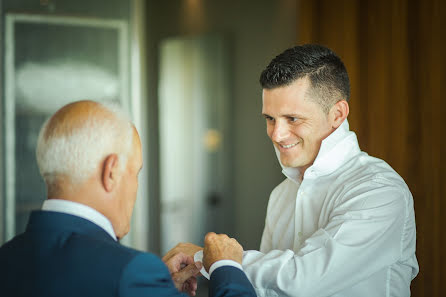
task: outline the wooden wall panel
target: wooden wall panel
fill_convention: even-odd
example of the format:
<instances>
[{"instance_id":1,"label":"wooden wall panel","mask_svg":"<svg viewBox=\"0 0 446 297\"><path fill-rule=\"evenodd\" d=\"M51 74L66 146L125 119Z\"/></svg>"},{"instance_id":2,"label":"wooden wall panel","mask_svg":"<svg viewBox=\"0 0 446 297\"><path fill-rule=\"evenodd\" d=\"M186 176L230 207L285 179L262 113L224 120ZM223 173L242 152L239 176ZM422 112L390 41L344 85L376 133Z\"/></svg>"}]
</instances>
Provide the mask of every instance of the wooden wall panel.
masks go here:
<instances>
[{"instance_id":1,"label":"wooden wall panel","mask_svg":"<svg viewBox=\"0 0 446 297\"><path fill-rule=\"evenodd\" d=\"M391 85L390 94L384 99L393 103L389 104L385 104L393 107L392 109L388 108L389 112L388 124L392 129L393 133L389 133L388 138L390 146L387 149L389 153L387 157L392 163L393 168L403 176L407 178L409 174L408 168L408 161L410 158L408 148L411 144L408 135L408 131L414 123L410 118L408 111L409 109L410 93L408 84L409 78L409 67L408 34L407 22L408 20L407 0L395 0L390 2L392 6L390 15L385 16L391 20L390 25L390 52L388 62L390 70L389 84Z\"/></svg>"},{"instance_id":2,"label":"wooden wall panel","mask_svg":"<svg viewBox=\"0 0 446 297\"><path fill-rule=\"evenodd\" d=\"M420 266L420 273L412 283L412 296L444 296L446 281L446 236L444 230L446 226L446 164L444 156L446 129L443 118L446 111L445 101L446 67L445 1L437 0L414 1L406 0L370 0L366 1L352 0L301 0L298 9L298 43L320 43L331 48L341 56L349 72L352 87L350 126L357 134L362 149L372 155L386 160L406 181L414 197L417 226L417 256Z\"/></svg>"},{"instance_id":3,"label":"wooden wall panel","mask_svg":"<svg viewBox=\"0 0 446 297\"><path fill-rule=\"evenodd\" d=\"M351 91L351 98L358 98L360 86L359 85L359 53L358 49L360 36L357 24L359 21L358 9L359 11L359 2L355 0L337 1L324 0L322 1L300 1L298 7L299 22L298 39L298 43L318 43L329 44L332 49L340 55L346 66L350 75ZM352 114L359 114L361 109L361 102L353 99L350 103L350 110ZM358 127L357 118L349 118L349 124ZM338 28L336 32L330 33L331 27ZM361 131L358 131L358 136L361 137ZM337 11L336 15L331 12Z\"/></svg>"}]
</instances>

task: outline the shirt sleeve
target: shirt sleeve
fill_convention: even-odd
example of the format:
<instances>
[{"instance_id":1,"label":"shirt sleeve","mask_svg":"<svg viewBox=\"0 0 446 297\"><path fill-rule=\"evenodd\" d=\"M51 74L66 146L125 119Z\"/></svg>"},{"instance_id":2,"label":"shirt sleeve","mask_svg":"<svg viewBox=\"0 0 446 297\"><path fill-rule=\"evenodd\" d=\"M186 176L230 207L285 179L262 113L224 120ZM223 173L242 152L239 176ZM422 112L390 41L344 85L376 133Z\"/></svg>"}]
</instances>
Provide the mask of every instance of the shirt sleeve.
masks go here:
<instances>
[{"instance_id":1,"label":"shirt sleeve","mask_svg":"<svg viewBox=\"0 0 446 297\"><path fill-rule=\"evenodd\" d=\"M259 296L330 296L367 278L374 273L398 261L402 254L402 246L401 241L403 236L405 220L408 212L405 193L401 188L392 185L385 181L375 180L372 187L351 189L338 201L332 211L327 224L319 229L303 243L299 250L271 250L266 253L255 251L246 251L243 260L243 268ZM262 240L262 245L269 242Z\"/></svg>"},{"instance_id":2,"label":"shirt sleeve","mask_svg":"<svg viewBox=\"0 0 446 297\"><path fill-rule=\"evenodd\" d=\"M214 262L209 269L209 277L211 277L212 273L218 268L224 266L229 266L237 268L241 270L243 270L242 266L239 263L232 260L222 260Z\"/></svg>"}]
</instances>

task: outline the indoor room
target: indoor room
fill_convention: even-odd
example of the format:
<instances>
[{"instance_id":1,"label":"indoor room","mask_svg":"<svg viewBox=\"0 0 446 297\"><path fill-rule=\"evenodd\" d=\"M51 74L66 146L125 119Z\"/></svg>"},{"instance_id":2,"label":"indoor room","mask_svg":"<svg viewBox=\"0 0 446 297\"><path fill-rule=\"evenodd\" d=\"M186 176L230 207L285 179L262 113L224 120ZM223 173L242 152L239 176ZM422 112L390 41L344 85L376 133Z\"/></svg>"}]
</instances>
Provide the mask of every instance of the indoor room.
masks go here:
<instances>
[{"instance_id":1,"label":"indoor room","mask_svg":"<svg viewBox=\"0 0 446 297\"><path fill-rule=\"evenodd\" d=\"M446 4L438 0L417 1L399 0L386 1L324 0L167 0L76 0L0 0L0 70L0 246L26 231L31 212L41 209L48 196L47 188L36 161L36 148L41 127L55 112L68 103L81 100L92 100L116 104L129 116L140 137L143 165L138 178L139 185L128 234L118 241L124 246L162 257L181 242L204 247L206 233L213 232L235 238L245 251L264 251L267 211L273 208L272 191L289 177L269 129L270 114L265 112L265 99L270 88L262 87L261 74L273 59L289 48L305 44L319 44L333 50L344 63L349 77L348 126L356 135L360 150L387 163L402 179L409 190L409 209L414 209L413 251L417 269L408 281L411 297L443 296L443 284L446 279L445 237L441 235L446 224L445 208L446 187L443 122L440 118L444 108ZM302 291L258 291L257 280L243 262L242 267L259 296L339 296L334 282L327 285L331 290L312 291L303 285ZM208 296L209 281L199 275L197 296ZM297 276L302 255L297 247L279 248L294 253ZM373 250L366 263L378 263L385 248ZM303 236L310 244L312 236L304 229L291 235L295 243ZM289 225L305 220L308 212L290 220ZM277 210L284 218L293 204ZM325 272L320 279L311 278L316 286L327 278ZM298 244L304 252L306 244L304 239ZM309 207L321 216L323 211ZM359 228L353 237L361 237ZM318 220L319 230L326 232Z\"/></svg>"}]
</instances>

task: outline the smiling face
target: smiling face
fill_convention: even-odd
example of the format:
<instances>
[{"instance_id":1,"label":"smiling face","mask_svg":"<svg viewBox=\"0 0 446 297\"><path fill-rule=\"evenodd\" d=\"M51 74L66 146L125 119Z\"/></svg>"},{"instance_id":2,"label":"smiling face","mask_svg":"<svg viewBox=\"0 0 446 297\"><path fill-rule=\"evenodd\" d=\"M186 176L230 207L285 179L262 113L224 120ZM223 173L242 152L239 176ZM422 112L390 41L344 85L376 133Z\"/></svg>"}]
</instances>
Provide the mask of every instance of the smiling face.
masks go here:
<instances>
[{"instance_id":1,"label":"smiling face","mask_svg":"<svg viewBox=\"0 0 446 297\"><path fill-rule=\"evenodd\" d=\"M283 166L298 168L303 174L308 167L312 165L317 156L323 139L332 133L338 125L334 123L333 108L327 115L322 109L320 105L309 98L308 91L310 84L308 79L304 77L295 81L291 84L286 86L263 90L263 108L262 113L266 119L267 127L267 133L273 143L280 153L280 160Z\"/></svg>"}]
</instances>

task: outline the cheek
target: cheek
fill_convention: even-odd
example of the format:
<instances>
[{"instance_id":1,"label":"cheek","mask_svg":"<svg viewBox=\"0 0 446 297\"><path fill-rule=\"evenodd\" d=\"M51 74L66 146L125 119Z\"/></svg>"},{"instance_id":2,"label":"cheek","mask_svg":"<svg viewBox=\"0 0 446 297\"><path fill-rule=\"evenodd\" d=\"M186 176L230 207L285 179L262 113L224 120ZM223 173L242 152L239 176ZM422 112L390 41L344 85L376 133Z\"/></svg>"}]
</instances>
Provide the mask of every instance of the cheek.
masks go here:
<instances>
[{"instance_id":1,"label":"cheek","mask_svg":"<svg viewBox=\"0 0 446 297\"><path fill-rule=\"evenodd\" d=\"M305 142L311 135L310 131L308 131L308 127L307 127L303 125L296 125L298 126L294 126L291 130L294 136L295 136L299 138Z\"/></svg>"},{"instance_id":2,"label":"cheek","mask_svg":"<svg viewBox=\"0 0 446 297\"><path fill-rule=\"evenodd\" d=\"M273 125L269 124L267 124L267 129L266 127L268 137L271 138L273 131L274 128Z\"/></svg>"},{"instance_id":3,"label":"cheek","mask_svg":"<svg viewBox=\"0 0 446 297\"><path fill-rule=\"evenodd\" d=\"M138 179L136 178L131 186L128 187L131 189L131 194L130 192L131 197L129 197L129 201L131 201L131 205L130 205L132 209L136 201L138 186Z\"/></svg>"},{"instance_id":4,"label":"cheek","mask_svg":"<svg viewBox=\"0 0 446 297\"><path fill-rule=\"evenodd\" d=\"M306 131L302 132L302 136L304 140L303 142L305 147L307 151L311 152L311 154L317 154L320 148L321 143L324 137L317 133L318 131L320 134L320 131L308 130L310 131Z\"/></svg>"}]
</instances>

